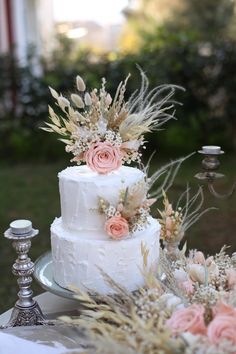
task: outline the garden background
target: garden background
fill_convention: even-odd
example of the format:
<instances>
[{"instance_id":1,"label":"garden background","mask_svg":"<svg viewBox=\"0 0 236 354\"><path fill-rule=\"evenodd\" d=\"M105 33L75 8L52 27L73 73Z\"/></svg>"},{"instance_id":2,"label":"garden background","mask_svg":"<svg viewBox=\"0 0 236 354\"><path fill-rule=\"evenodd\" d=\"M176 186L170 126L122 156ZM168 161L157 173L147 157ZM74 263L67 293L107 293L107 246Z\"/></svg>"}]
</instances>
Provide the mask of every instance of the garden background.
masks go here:
<instances>
[{"instance_id":1,"label":"garden background","mask_svg":"<svg viewBox=\"0 0 236 354\"><path fill-rule=\"evenodd\" d=\"M47 105L52 103L48 88L50 86L66 95L75 86L74 79L77 74L83 77L88 88L99 87L102 76L106 78L109 92L113 95L119 82L131 73L126 96L140 86L140 76L136 64L142 68L150 79L150 87L165 83L172 83L182 86L187 90L178 92L176 99L183 104L177 107L176 115L179 120L168 122L163 131L154 133L147 137L149 143L144 158L146 160L152 151L157 150L152 162L155 169L169 160L195 152L203 145L221 145L227 154L221 158L223 172L228 177L218 184L218 189L225 192L236 178L236 28L235 0L178 0L137 0L135 8L125 8L123 12L125 19L117 48L109 52L83 44L58 33L56 39L57 43L50 55L40 57L40 74L34 70L35 53L33 47L28 48L27 63L22 66L14 54L14 48L0 58L0 225L1 235L7 229L10 222L15 219L23 218L32 220L34 227L40 229L40 236L33 241L31 256L34 260L50 248L50 224L60 213L57 173L68 165L70 156L65 153L63 144L57 141L56 136L43 132L39 128L47 118ZM236 196L224 201L213 199L205 188L205 207L214 206L218 209L208 213L186 234L189 247L202 249L206 254L217 252L225 244L231 245L229 252L236 251ZM0 236L0 313L13 304L16 297L16 285L10 270L15 255L9 242ZM199 183L193 177L201 168L201 157L196 154L184 163L170 192L170 199L175 201L189 182L194 193ZM35 286L37 292L41 291L39 287ZM157 205L161 209L161 200Z\"/></svg>"}]
</instances>

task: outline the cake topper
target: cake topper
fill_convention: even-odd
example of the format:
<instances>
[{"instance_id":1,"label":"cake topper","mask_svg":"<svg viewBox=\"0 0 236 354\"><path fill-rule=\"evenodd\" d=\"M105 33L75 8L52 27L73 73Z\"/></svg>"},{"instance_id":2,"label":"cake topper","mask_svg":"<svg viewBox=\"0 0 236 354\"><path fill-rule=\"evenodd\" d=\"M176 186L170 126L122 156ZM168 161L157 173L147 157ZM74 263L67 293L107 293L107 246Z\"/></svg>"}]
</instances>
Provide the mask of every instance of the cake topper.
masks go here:
<instances>
[{"instance_id":1,"label":"cake topper","mask_svg":"<svg viewBox=\"0 0 236 354\"><path fill-rule=\"evenodd\" d=\"M170 85L164 85L158 86L149 91L149 81L144 73L140 68L141 78L141 86L139 90L135 90L129 99L125 100L126 85L130 75L118 85L114 98L106 91L106 81L103 77L100 89L94 89L90 91L86 91L86 86L83 79L78 75L76 79L77 92L70 95L70 100L58 93L52 88L50 88L51 93L56 102L57 107L56 111L49 105L49 117L52 122L46 122L46 127L41 127L44 131L57 133L63 138L59 139L66 144L66 151L74 155L72 161L78 164L85 163L94 171L100 174L105 174L118 169L121 165L125 163L129 164L134 161L140 162L141 153L140 149L144 144L144 134L159 128L167 121L174 118L174 107L176 103L172 98L176 89L180 86Z\"/></svg>"}]
</instances>

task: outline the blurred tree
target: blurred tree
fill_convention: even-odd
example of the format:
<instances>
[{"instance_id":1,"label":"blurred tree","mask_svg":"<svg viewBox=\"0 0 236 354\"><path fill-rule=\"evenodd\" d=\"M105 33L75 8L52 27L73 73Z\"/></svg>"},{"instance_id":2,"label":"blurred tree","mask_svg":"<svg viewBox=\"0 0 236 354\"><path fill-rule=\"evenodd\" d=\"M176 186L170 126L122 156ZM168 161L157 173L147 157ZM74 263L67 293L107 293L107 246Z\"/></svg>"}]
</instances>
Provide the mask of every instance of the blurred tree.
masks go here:
<instances>
[{"instance_id":1,"label":"blurred tree","mask_svg":"<svg viewBox=\"0 0 236 354\"><path fill-rule=\"evenodd\" d=\"M123 12L127 20L122 33L120 40L120 47L121 51L126 52L132 53L138 52L143 42L143 35L147 33L152 33L156 28L160 26L167 21L171 19L176 9L182 8L182 3L178 0L130 0L129 5L125 8Z\"/></svg>"},{"instance_id":2,"label":"blurred tree","mask_svg":"<svg viewBox=\"0 0 236 354\"><path fill-rule=\"evenodd\" d=\"M129 33L129 27L131 33L139 38L134 49L130 48L134 55L133 61L139 63L149 74L152 85L168 82L179 84L186 88L186 92L180 99L184 101L181 120L178 126L171 126L166 133L165 140L171 146L177 142L181 146L185 146L187 137L189 133L193 136L192 141L192 148L203 142L222 143L226 148L233 145L236 150L236 107L233 97L233 93L236 89L236 83L233 72L236 64L236 45L234 28L235 22L235 0L177 0L133 0L125 13L127 17L126 39ZM129 49L124 45L125 50Z\"/></svg>"},{"instance_id":3,"label":"blurred tree","mask_svg":"<svg viewBox=\"0 0 236 354\"><path fill-rule=\"evenodd\" d=\"M123 11L127 19L127 23L124 29L120 42L121 49L125 52L136 52L141 48L146 35L155 32L157 28L164 26L171 31L189 31L197 36L199 40L214 40L228 36L234 36L234 30L236 25L235 20L235 14L236 0L205 0L203 1L195 0L131 0L128 7Z\"/></svg>"},{"instance_id":4,"label":"blurred tree","mask_svg":"<svg viewBox=\"0 0 236 354\"><path fill-rule=\"evenodd\" d=\"M215 40L217 35L217 40L219 40L219 37L223 38L228 36L232 27L235 22L235 0L206 0L202 1L196 0L181 0L183 5L181 9L175 13L172 24L174 28L179 29L181 28L186 30L190 29L195 31L199 35L199 39L204 40Z\"/></svg>"}]
</instances>

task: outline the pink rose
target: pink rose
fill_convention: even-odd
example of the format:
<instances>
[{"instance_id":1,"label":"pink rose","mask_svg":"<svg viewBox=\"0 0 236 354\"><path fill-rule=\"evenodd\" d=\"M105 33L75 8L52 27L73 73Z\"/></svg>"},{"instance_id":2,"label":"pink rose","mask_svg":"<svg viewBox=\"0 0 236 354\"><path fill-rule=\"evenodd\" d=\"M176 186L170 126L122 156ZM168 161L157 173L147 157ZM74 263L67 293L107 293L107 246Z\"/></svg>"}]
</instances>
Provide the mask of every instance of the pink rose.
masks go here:
<instances>
[{"instance_id":1,"label":"pink rose","mask_svg":"<svg viewBox=\"0 0 236 354\"><path fill-rule=\"evenodd\" d=\"M201 305L193 304L195 305L192 305L187 308L181 309L174 312L171 317L166 323L168 327L170 327L172 331L176 334L182 333L185 332L189 332L193 334L205 334L206 332L206 326L204 320L204 314L205 310L203 306Z\"/></svg>"},{"instance_id":2,"label":"pink rose","mask_svg":"<svg viewBox=\"0 0 236 354\"><path fill-rule=\"evenodd\" d=\"M105 230L106 232L112 239L119 240L128 235L129 233L129 225L126 219L120 216L115 216L108 219L105 224Z\"/></svg>"},{"instance_id":3,"label":"pink rose","mask_svg":"<svg viewBox=\"0 0 236 354\"><path fill-rule=\"evenodd\" d=\"M210 341L214 344L216 344L223 340L228 340L232 342L234 344L236 344L236 318L235 314L233 315L224 315L218 314L212 321L208 326L207 331L207 335Z\"/></svg>"},{"instance_id":4,"label":"pink rose","mask_svg":"<svg viewBox=\"0 0 236 354\"><path fill-rule=\"evenodd\" d=\"M101 174L106 174L110 172L118 169L122 164L122 154L119 148L112 145L111 143L107 142L100 142L92 144L88 151L85 153L85 157L86 163L92 170L97 172Z\"/></svg>"}]
</instances>

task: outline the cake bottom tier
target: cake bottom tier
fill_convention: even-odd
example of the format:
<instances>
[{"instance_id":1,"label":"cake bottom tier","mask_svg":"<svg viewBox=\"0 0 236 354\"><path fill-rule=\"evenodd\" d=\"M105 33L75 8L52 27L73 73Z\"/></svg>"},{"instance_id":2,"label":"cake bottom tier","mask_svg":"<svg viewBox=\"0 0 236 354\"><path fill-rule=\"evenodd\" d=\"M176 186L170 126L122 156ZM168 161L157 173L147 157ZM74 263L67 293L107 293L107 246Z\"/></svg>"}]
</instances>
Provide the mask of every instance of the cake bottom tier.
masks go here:
<instances>
[{"instance_id":1,"label":"cake bottom tier","mask_svg":"<svg viewBox=\"0 0 236 354\"><path fill-rule=\"evenodd\" d=\"M144 285L144 278L142 273L143 265L143 258L141 250L141 243L149 250L147 267L157 269L159 254L159 242L160 226L158 222L151 217L149 223L144 230L136 232L129 238L123 240L117 241L111 239L103 240L80 238L80 232L75 238L75 234L64 229L62 225L61 219L56 219L51 227L51 240L54 278L57 283L64 288L77 287L82 290L91 290L101 294L105 294L114 293L114 291L105 281L100 269L106 273L116 282L123 286L129 291L133 291Z\"/></svg>"}]
</instances>

